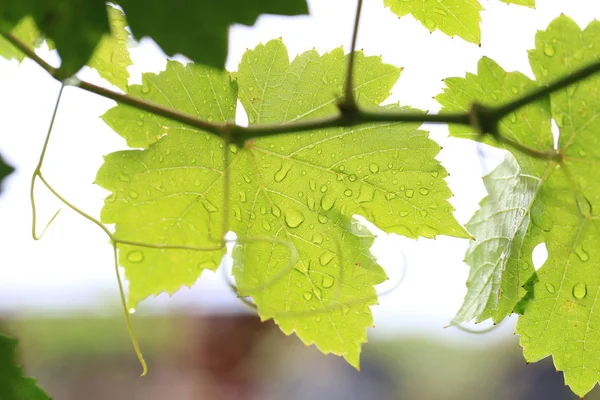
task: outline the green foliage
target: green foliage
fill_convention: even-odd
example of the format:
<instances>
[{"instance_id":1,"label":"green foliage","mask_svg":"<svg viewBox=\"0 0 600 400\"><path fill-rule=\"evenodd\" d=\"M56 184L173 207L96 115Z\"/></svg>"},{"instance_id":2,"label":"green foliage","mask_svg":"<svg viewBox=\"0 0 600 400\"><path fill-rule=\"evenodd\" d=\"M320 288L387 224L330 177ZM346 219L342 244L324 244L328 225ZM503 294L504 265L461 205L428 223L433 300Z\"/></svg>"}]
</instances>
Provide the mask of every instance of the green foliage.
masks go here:
<instances>
[{"instance_id":1,"label":"green foliage","mask_svg":"<svg viewBox=\"0 0 600 400\"><path fill-rule=\"evenodd\" d=\"M31 47L41 38L38 29L54 43L61 57L60 76L70 77L87 64L99 70L102 76L120 88L126 87L127 74L125 68L131 63L125 49L125 40L129 34L123 29L126 25L121 13L100 0L21 0L6 2L0 6L0 32L11 32ZM227 33L230 25L236 23L252 25L261 14L299 15L309 12L305 0L278 1L274 0L187 1L167 2L159 0L146 1L142 3L131 0L121 0L117 2L125 11L134 35L138 40L144 36L152 37L168 55L182 54L199 63L223 68L227 54ZM1 38L0 43L0 56L22 60L23 55ZM110 43L109 36L116 41Z\"/></svg>"},{"instance_id":2,"label":"green foliage","mask_svg":"<svg viewBox=\"0 0 600 400\"><path fill-rule=\"evenodd\" d=\"M37 382L31 378L23 376L22 368L17 365L17 340L0 333L0 399L7 400L48 400L50 399L46 393L37 386Z\"/></svg>"},{"instance_id":3,"label":"green foliage","mask_svg":"<svg viewBox=\"0 0 600 400\"><path fill-rule=\"evenodd\" d=\"M461 238L472 237L454 220L445 170L435 158L440 148L418 125L424 121L458 123L449 127L452 136L477 140L510 152L502 163L484 179L487 195L466 228L478 239L472 242L464 260L471 266L465 299L452 324L490 319L497 323L513 313L521 314L517 328L527 361L536 361L551 354L575 393L584 396L600 379L600 315L595 301L600 293L599 167L598 111L600 78L577 75L576 84L553 85L561 78L599 59L600 22L594 21L584 31L563 15L536 36L536 48L528 53L535 81L518 72L507 72L489 58L481 58L476 73L444 80L446 87L437 97L443 112L435 117L399 104L383 105L402 70L359 52L346 56L341 48L322 55L310 50L290 60L285 45L276 39L245 53L236 73L224 71L228 27L234 23L253 24L260 14L300 15L308 11L304 0L170 2L119 0L120 9L96 0L27 0L0 5L0 33L10 32L31 49L44 40L59 52L62 62L59 73L35 60L58 80L72 75L86 64L127 94L79 87L123 102L103 115L104 121L125 139L130 149L107 155L95 182L110 191L101 214L102 223L115 224L114 234L92 217L65 203L101 227L118 247L118 264L124 267L129 283L128 308L148 297L193 285L204 270L216 270L226 253L225 233L232 230L238 237L232 253L237 295L251 298L262 320L273 319L286 334L296 333L303 342L343 357L358 368L360 348L373 321L370 306L377 303L375 286L388 278L369 250L375 238L353 216L362 215L384 231L412 238L446 235ZM480 1L384 0L384 5L399 16L410 14L427 27L480 44ZM141 85L129 85L128 24L135 39L150 35L168 55L181 54L203 65L168 62L165 72L143 74ZM47 398L14 362L15 340L0 338L0 399ZM18 40L0 36L0 57L22 61ZM550 256L538 271L533 268L532 251L543 242ZM353 60L352 99L342 98L349 60ZM250 129L234 126L238 102L248 117ZM261 127L263 133L244 143L226 141L235 133L255 134ZM305 124L284 135L282 126L318 121L308 130ZM560 129L558 145L554 146L551 123L554 119ZM506 3L534 7L534 0L500 0ZM13 170L0 160L0 181ZM519 103L525 96L536 91L541 95ZM507 110L503 105L527 104ZM35 176L41 178L41 161Z\"/></svg>"},{"instance_id":4,"label":"green foliage","mask_svg":"<svg viewBox=\"0 0 600 400\"><path fill-rule=\"evenodd\" d=\"M6 164L2 158L1 154L0 157L0 193L2 190L2 182L7 176L11 174L14 170L10 165Z\"/></svg>"},{"instance_id":5,"label":"green foliage","mask_svg":"<svg viewBox=\"0 0 600 400\"><path fill-rule=\"evenodd\" d=\"M252 141L242 149L228 147L229 161L223 161L223 140L123 106L108 110L103 119L133 147L148 147L143 151L126 151L108 155L98 175L97 183L113 192L102 211L103 222L116 224L116 236L121 239L162 244L213 247L224 233L221 221L228 216L230 227L241 240L234 253L234 273L241 295L251 295L263 319L274 318L285 333L295 332L307 343L315 343L324 351L342 355L357 367L360 343L366 341L365 328L373 323L368 305L377 303L373 286L386 277L369 252L373 237L351 217L361 213L385 230L413 237L443 234L469 237L452 216L452 208L446 200L451 194L444 181L446 172L434 158L440 148L415 124L366 125L359 128L336 128ZM341 92L347 57L340 48L321 56L315 51L306 52L290 62L283 42L275 40L245 53L232 83L227 74L203 67L169 62L165 73L144 75L142 85L131 86L128 92L209 120L233 121L238 94L252 124L294 121L336 113L335 94ZM122 244L120 260L131 283L129 297L131 307L147 296L193 284L203 269L216 269L225 250L206 251L147 249ZM387 98L401 70L358 52L356 59L355 92L361 106L376 107ZM223 200L228 178L230 183L230 198Z\"/></svg>"},{"instance_id":6,"label":"green foliage","mask_svg":"<svg viewBox=\"0 0 600 400\"><path fill-rule=\"evenodd\" d=\"M151 36L168 55L182 54L199 63L223 69L227 53L227 34L229 26L234 23L252 25L260 14L300 15L308 13L306 0L232 0L222 1L216 0L204 1L188 0L173 2L167 2L160 0L151 0L140 3L134 0L120 0L119 4L123 7L135 37Z\"/></svg>"},{"instance_id":7,"label":"green foliage","mask_svg":"<svg viewBox=\"0 0 600 400\"><path fill-rule=\"evenodd\" d=\"M31 17L24 17L17 25L13 27L11 33L13 34L31 48L35 48L43 40L40 33ZM24 54L22 53L1 36L0 38L0 56L10 60L11 59L15 59L20 62L25 58Z\"/></svg>"},{"instance_id":8,"label":"green foliage","mask_svg":"<svg viewBox=\"0 0 600 400\"><path fill-rule=\"evenodd\" d=\"M560 132L556 151L560 156L559 161L545 160L540 162L525 154L515 153L520 169L508 170L505 162L487 179L488 197L470 224L478 224L480 220L499 222L481 231L485 240L498 240L508 244L494 250L485 244L472 246L467 255L472 267L465 304L457 317L458 322L475 317L481 320L491 316L497 321L511 312L516 300L523 296L524 269L531 270L531 252L536 244L545 243L548 250L548 258L530 285L525 286L529 292L519 308L523 315L519 319L517 331L520 335L525 357L529 361L536 361L552 354L557 369L564 371L565 381L577 395L585 395L598 381L600 346L596 332L600 322L600 315L595 309L600 287L597 209L600 190L597 181L599 160L597 112L588 105L597 103L599 96L600 79L595 77L551 94L549 109L546 102L532 105L503 122L502 129L511 137L539 151L555 151L547 125L551 117L557 122ZM538 84L543 84L598 59L592 50L599 44L600 24L595 20L583 31L568 17L562 15L536 36L536 48L528 54ZM481 69L482 65L492 65L491 61L483 59L477 76L470 75L464 80L458 79L446 80L448 88L439 100L448 109L464 104L468 97L473 101L491 97L500 101L500 87L507 97L511 95L510 80L518 74L504 74L497 66ZM464 129L452 128L453 133L464 137ZM494 138L488 138L487 142L494 145ZM459 87L463 95L455 95Z\"/></svg>"},{"instance_id":9,"label":"green foliage","mask_svg":"<svg viewBox=\"0 0 600 400\"><path fill-rule=\"evenodd\" d=\"M469 42L480 45L481 36L480 25L481 20L480 13L483 8L478 0L384 0L384 5L400 17L410 14L418 21L422 23L431 33L438 29L445 34L452 37L457 36ZM535 7L535 0L500 0L506 3L509 3L531 7Z\"/></svg>"}]
</instances>

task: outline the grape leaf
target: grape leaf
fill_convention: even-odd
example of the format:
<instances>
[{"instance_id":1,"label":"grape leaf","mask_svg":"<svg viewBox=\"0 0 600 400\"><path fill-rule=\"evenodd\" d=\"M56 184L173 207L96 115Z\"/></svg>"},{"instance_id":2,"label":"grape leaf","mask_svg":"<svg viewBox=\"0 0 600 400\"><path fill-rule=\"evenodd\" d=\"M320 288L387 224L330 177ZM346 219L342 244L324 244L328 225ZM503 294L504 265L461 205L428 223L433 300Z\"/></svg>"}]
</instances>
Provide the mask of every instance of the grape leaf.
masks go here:
<instances>
[{"instance_id":1,"label":"grape leaf","mask_svg":"<svg viewBox=\"0 0 600 400\"><path fill-rule=\"evenodd\" d=\"M564 371L565 381L577 395L584 396L600 380L600 338L597 333L600 326L600 315L596 308L600 287L600 234L597 214L600 207L600 186L597 179L600 170L599 129L598 112L593 105L600 99L600 78L594 76L550 95L550 111L559 128L558 152L562 157L561 161L546 161L537 166L532 157L515 153L521 170L539 179L539 187L529 212L531 224L524 240L528 244L520 249L527 256L520 266L530 268L527 264L531 250L539 243L545 243L548 250L548 258L525 287L528 293L519 304L520 316L517 327L526 360L534 362L552 354L557 369ZM536 48L529 53L530 63L538 84L544 84L598 59L597 49L600 44L600 22L594 21L583 31L569 17L561 16L536 35ZM545 128L535 120L530 120L530 127L524 127L511 137L537 150L553 151L554 145L545 144ZM533 111L530 107L515 115L516 125L526 117L530 117ZM495 250L484 262L495 263L501 250ZM495 81L480 79L482 89L487 84L494 88ZM510 190L508 181L504 190Z\"/></svg>"},{"instance_id":2,"label":"grape leaf","mask_svg":"<svg viewBox=\"0 0 600 400\"><path fill-rule=\"evenodd\" d=\"M120 10L111 6L107 6L108 17L111 30L110 35L104 35L88 63L88 66L97 70L101 77L123 90L127 89L129 74L126 68L133 64L126 46L129 39L129 34L126 29L127 23L123 14Z\"/></svg>"},{"instance_id":3,"label":"grape leaf","mask_svg":"<svg viewBox=\"0 0 600 400\"><path fill-rule=\"evenodd\" d=\"M548 167L548 163L515 153L519 165L507 160L485 180L489 196L481 202L481 208L466 227L477 238L470 246L464 261L472 267L467 284L468 289L464 303L452 323L457 324L475 318L479 322L491 317L496 323L512 313L514 307L523 295L522 286L533 272L530 254L533 247L524 239L530 222L529 211L537 197L538 183L535 178L540 177ZM535 83L521 73L507 73L491 59L484 57L479 61L477 74L467 74L466 78L448 78L444 80L447 87L436 99L443 106L441 111L467 111L474 101L490 105L506 102L536 87ZM549 105L547 101L542 101L526 107L502 120L500 128L503 135L539 150L552 148L553 140L551 131ZM450 132L454 136L481 140L488 144L503 147L490 137L474 133L469 126L450 126Z\"/></svg>"},{"instance_id":4,"label":"grape leaf","mask_svg":"<svg viewBox=\"0 0 600 400\"><path fill-rule=\"evenodd\" d=\"M241 295L252 295L262 319L274 318L285 333L295 332L306 343L315 343L322 351L342 355L356 367L361 344L366 340L366 327L373 325L369 305L377 303L374 287L386 277L369 252L373 237L351 217L360 213L385 230L413 237L434 237L438 234L469 237L452 216L453 209L446 200L451 194L444 180L446 172L434 158L440 147L414 124L389 124L321 130L252 140L242 148L228 147L229 161L223 161L223 142L219 138L120 105L108 111L103 119L131 145L146 148L110 154L98 174L97 183L113 192L102 211L102 221L116 224L117 237L130 240L203 246L211 246L224 233L220 223L227 211L230 222L229 227L240 238L234 252L234 273ZM143 75L143 84L130 86L129 93L210 120L233 120L238 94L251 124L285 122L337 113L336 97L342 90L347 58L340 48L320 56L315 50L301 54L290 63L285 45L277 39L245 53L233 84L226 76L206 67L169 62L165 73ZM197 257L206 257L212 270L219 263L223 250L206 253L138 248L120 245L120 261L130 282L129 299L132 305L151 294L174 291L195 281L204 267ZM379 57L366 57L360 51L356 56L355 94L361 106L376 107L385 100L400 74L400 69L383 63ZM225 169L230 177L230 197L223 202ZM400 109L397 104L385 108Z\"/></svg>"},{"instance_id":5,"label":"grape leaf","mask_svg":"<svg viewBox=\"0 0 600 400\"><path fill-rule=\"evenodd\" d=\"M64 77L73 75L87 63L103 35L110 32L105 2L98 0L58 0L50 1L28 0L22 0L4 3L0 8L0 30L4 32L12 30L24 17L31 16L37 26L43 34L54 42L61 58L61 73Z\"/></svg>"},{"instance_id":6,"label":"grape leaf","mask_svg":"<svg viewBox=\"0 0 600 400\"><path fill-rule=\"evenodd\" d=\"M11 174L14 170L10 165L6 164L2 158L1 154L0 157L0 193L2 190L2 182L7 176Z\"/></svg>"},{"instance_id":7,"label":"grape leaf","mask_svg":"<svg viewBox=\"0 0 600 400\"><path fill-rule=\"evenodd\" d=\"M253 25L260 14L300 15L309 13L306 0L289 0L285 1L275 0L215 0L205 1L185 0L174 2L167 2L160 0L151 0L140 3L134 0L122 0L118 3L123 7L134 35L138 40L143 36L151 36L163 50L168 55L182 54L196 62L223 69L227 54L227 35L230 24L237 23L247 25Z\"/></svg>"},{"instance_id":8,"label":"grape leaf","mask_svg":"<svg viewBox=\"0 0 600 400\"><path fill-rule=\"evenodd\" d=\"M530 222L529 212L538 194L540 179L534 176L523 173L512 155L507 155L506 159L490 174L484 180L488 195L480 204L480 208L465 227L477 238L470 246L464 260L471 268L467 283L468 291L463 304L451 324L458 324L475 318L478 323L491 317L496 324L512 313L515 306L526 293L522 286L533 273L531 256L532 246L526 242L526 236Z\"/></svg>"},{"instance_id":9,"label":"grape leaf","mask_svg":"<svg viewBox=\"0 0 600 400\"><path fill-rule=\"evenodd\" d=\"M49 400L50 398L37 384L35 380L31 378L23 376L23 372L21 367L17 365L17 359L16 355L17 345L17 340L0 333L0 398L4 400Z\"/></svg>"},{"instance_id":10,"label":"grape leaf","mask_svg":"<svg viewBox=\"0 0 600 400\"><path fill-rule=\"evenodd\" d=\"M11 33L21 40L25 44L34 49L42 40L41 34L35 24L32 18L28 17L24 17L12 30ZM15 59L20 62L25 58L25 55L0 35L0 56L9 60L11 59Z\"/></svg>"},{"instance_id":11,"label":"grape leaf","mask_svg":"<svg viewBox=\"0 0 600 400\"><path fill-rule=\"evenodd\" d=\"M437 29L453 38L456 35L469 42L480 45L481 36L480 25L481 20L480 13L483 8L478 0L384 0L384 6L390 8L390 10L400 17L410 14L418 21L422 23L431 33ZM500 0L506 3L528 6L533 8L535 5L535 0Z\"/></svg>"}]
</instances>

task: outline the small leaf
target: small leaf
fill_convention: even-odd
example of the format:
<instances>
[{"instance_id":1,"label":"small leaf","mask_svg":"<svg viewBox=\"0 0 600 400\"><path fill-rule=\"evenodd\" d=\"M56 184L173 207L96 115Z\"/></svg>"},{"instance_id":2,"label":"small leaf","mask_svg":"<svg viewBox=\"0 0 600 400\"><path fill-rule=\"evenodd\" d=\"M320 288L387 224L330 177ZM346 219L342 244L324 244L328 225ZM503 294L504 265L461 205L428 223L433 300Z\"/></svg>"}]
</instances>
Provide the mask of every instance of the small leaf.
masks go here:
<instances>
[{"instance_id":1,"label":"small leaf","mask_svg":"<svg viewBox=\"0 0 600 400\"><path fill-rule=\"evenodd\" d=\"M123 90L127 89L129 74L126 68L133 64L126 46L129 39L129 34L126 29L127 23L123 14L120 10L111 6L107 6L110 26L110 35L105 35L100 42L92 57L89 61L88 66L97 70L101 76L111 83Z\"/></svg>"},{"instance_id":2,"label":"small leaf","mask_svg":"<svg viewBox=\"0 0 600 400\"><path fill-rule=\"evenodd\" d=\"M39 387L34 379L23 376L23 370L17 363L17 340L0 333L0 399L5 400L50 400L50 397Z\"/></svg>"},{"instance_id":3,"label":"small leaf","mask_svg":"<svg viewBox=\"0 0 600 400\"><path fill-rule=\"evenodd\" d=\"M42 1L25 0L8 2L0 10L0 31L10 31L25 17L29 15L43 34L54 42L61 58L60 74L67 77L73 75L87 63L102 36L110 31L108 23L105 2L98 0L64 0Z\"/></svg>"},{"instance_id":4,"label":"small leaf","mask_svg":"<svg viewBox=\"0 0 600 400\"><path fill-rule=\"evenodd\" d=\"M422 23L431 33L438 29L442 32L452 37L456 35L469 42L479 44L481 35L479 24L481 20L480 13L483 9L478 0L393 0L384 0L384 5L400 17L410 14L418 21Z\"/></svg>"},{"instance_id":5,"label":"small leaf","mask_svg":"<svg viewBox=\"0 0 600 400\"><path fill-rule=\"evenodd\" d=\"M41 43L43 39L35 23L31 17L25 17L12 29L11 33L29 47L34 48ZM11 59L15 59L21 63L25 57L23 53L7 41L4 37L0 36L0 56L10 60Z\"/></svg>"}]
</instances>

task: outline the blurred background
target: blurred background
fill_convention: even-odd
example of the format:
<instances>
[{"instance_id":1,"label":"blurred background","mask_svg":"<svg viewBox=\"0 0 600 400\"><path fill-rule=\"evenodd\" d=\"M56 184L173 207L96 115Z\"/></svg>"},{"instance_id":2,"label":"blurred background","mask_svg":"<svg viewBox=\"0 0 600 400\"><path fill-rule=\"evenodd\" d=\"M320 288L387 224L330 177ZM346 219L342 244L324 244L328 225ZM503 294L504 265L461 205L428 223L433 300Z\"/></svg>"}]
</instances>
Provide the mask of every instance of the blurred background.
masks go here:
<instances>
[{"instance_id":1,"label":"blurred background","mask_svg":"<svg viewBox=\"0 0 600 400\"><path fill-rule=\"evenodd\" d=\"M164 295L142 301L132 319L149 368L148 376L142 379L121 312L110 247L103 233L70 211L64 209L39 243L30 238L29 178L36 165L59 86L31 61L21 64L0 60L1 152L17 171L6 180L0 200L0 329L20 338L20 351L25 368L56 400L109 399L216 399L421 399L575 399L549 359L526 366L514 330L516 319L512 317L490 333L471 334L446 326L463 301L468 268L462 261L469 241L446 238L413 241L372 229L378 236L372 250L391 278L378 288L382 293L392 289L373 310L376 328L369 330L369 343L363 347L360 373L335 356L321 354L314 346L306 347L294 336L285 337L272 322L263 323L233 295L227 284L227 261L222 267L226 274L206 272L193 288L185 288L171 297ZM482 1L482 47L427 30L409 16L399 20L377 0L366 0L358 43L367 55L382 55L383 61L405 68L389 100L431 111L440 109L432 97L442 91L442 78L474 72L480 56L490 56L507 70L518 70L532 77L526 51L534 46L535 33L563 12L583 26L600 15L600 4L587 0L556 1L538 0L537 10L506 4L497 0ZM44 168L45 176L60 193L90 214L98 216L107 192L92 183L104 155L126 146L98 117L115 103L74 88L66 88ZM314 47L322 53L340 46L349 47L356 2L345 0L311 0L309 16L289 18L263 16L254 27L235 26L231 30L228 69L235 71L245 49L281 36L292 56ZM457 220L466 224L485 192L480 179L502 159L502 152L449 137L444 126L424 126L444 148L438 158L448 170ZM130 83L140 83L141 72L163 70L166 58L151 40L144 40L131 46L133 60ZM49 220L61 204L41 187L36 192L40 222ZM93 70L82 70L81 77L96 84L107 85ZM55 53L42 48L38 54L56 65L59 61ZM543 248L533 256L537 267L543 264L546 255ZM481 331L490 326L483 324L468 327ZM587 398L600 398L597 388Z\"/></svg>"}]
</instances>

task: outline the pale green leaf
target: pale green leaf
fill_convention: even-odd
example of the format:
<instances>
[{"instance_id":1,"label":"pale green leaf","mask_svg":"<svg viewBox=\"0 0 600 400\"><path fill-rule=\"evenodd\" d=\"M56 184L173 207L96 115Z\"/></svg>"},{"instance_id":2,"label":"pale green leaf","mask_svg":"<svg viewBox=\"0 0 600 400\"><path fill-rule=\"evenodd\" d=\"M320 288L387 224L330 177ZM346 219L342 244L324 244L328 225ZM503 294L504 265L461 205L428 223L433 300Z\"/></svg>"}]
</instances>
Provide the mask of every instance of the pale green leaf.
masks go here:
<instances>
[{"instance_id":1,"label":"pale green leaf","mask_svg":"<svg viewBox=\"0 0 600 400\"><path fill-rule=\"evenodd\" d=\"M101 217L105 223L116 223L116 236L145 243L196 246L215 246L224 233L221 228L222 213L217 212L223 201L222 189L223 145L220 140L160 117L121 105L108 111L103 118L111 127L124 136L131 147L145 147L154 142L146 151L129 151L113 153L105 157L105 163L98 173L96 183L114 193L106 199ZM237 92L227 73L192 65L184 66L174 61L169 61L166 70L159 75L147 73L142 76L143 84L129 86L129 94L142 96L151 101L164 104L199 117L223 121L234 119ZM173 293L184 285L191 286L205 269L216 269L225 250L201 252L139 248L135 246L119 245L120 264L125 266L126 276L130 283L129 300L131 307L149 295L156 295L162 292Z\"/></svg>"},{"instance_id":2,"label":"pale green leaf","mask_svg":"<svg viewBox=\"0 0 600 400\"><path fill-rule=\"evenodd\" d=\"M400 17L410 14L418 21L422 23L431 33L438 29L442 32L452 37L456 35L471 43L480 44L481 34L479 25L481 20L480 13L483 9L478 0L384 0L384 5Z\"/></svg>"},{"instance_id":3,"label":"pale green leaf","mask_svg":"<svg viewBox=\"0 0 600 400\"><path fill-rule=\"evenodd\" d=\"M527 361L537 361L552 354L557 370L564 371L565 381L577 395L584 396L600 380L600 316L597 300L600 290L600 233L597 213L600 208L600 186L597 181L600 171L600 125L599 112L594 106L600 99L600 78L594 76L550 95L550 112L544 102L531 105L502 121L501 133L533 149L546 152L555 150L547 129L547 117L552 116L560 130L557 151L563 157L562 162L535 159L528 155L513 151L522 173L540 180L532 198L529 214L530 223L514 268L510 259L502 277L502 288L509 270L530 269L532 249L539 243L546 243L548 258L538 271L527 278L519 273L519 285L523 284L528 291L514 309L523 314L516 325ZM600 22L594 21L583 31L568 17L562 15L536 36L536 49L530 51L530 62L538 83L543 85L599 58L595 49L600 45ZM510 74L499 73L498 67L489 68L492 74L481 71L481 62L478 76L468 76L466 80L454 78L445 81L449 87L439 98L447 110L466 105L468 100L488 102L485 93L495 93L500 102L500 93L496 91L500 81L506 89ZM511 241L503 241L471 260L474 271L484 268L483 264L501 263L502 255L515 251L515 241L520 239L522 232L518 230ZM513 185L521 183L512 179L487 188L491 198L497 191L525 193ZM485 200L478 215L494 210L499 211L506 207L506 199L494 206ZM477 139L482 137L467 133L468 128L450 127L455 135ZM517 226L524 216L518 214L502 223ZM480 317L495 316L487 303ZM479 305L487 299L483 297L474 301L467 296L467 301ZM470 292L484 283L479 279L476 285L471 281ZM487 135L483 141L501 147ZM489 225L487 231L499 228Z\"/></svg>"},{"instance_id":4,"label":"pale green leaf","mask_svg":"<svg viewBox=\"0 0 600 400\"><path fill-rule=\"evenodd\" d=\"M25 44L32 48L34 48L41 43L43 39L35 23L31 17L25 17L12 29L11 33ZM25 55L19 50L7 41L4 37L0 36L0 56L10 60L11 59L15 59L20 62L25 58Z\"/></svg>"},{"instance_id":5,"label":"pale green leaf","mask_svg":"<svg viewBox=\"0 0 600 400\"><path fill-rule=\"evenodd\" d=\"M549 253L548 259L538 272L538 279L532 290L533 296L517 326L526 360L535 361L552 354L556 368L564 371L565 381L577 395L583 396L600 380L600 317L598 302L600 291L600 240L598 212L600 208L600 186L597 181L600 171L600 127L599 112L593 105L600 101L600 79L596 76L551 95L552 114L560 129L558 148L564 156L564 164L555 170L549 178L542 199L547 208L550 229L538 239L545 242ZM600 45L600 22L594 21L583 31L568 17L562 15L536 36L536 49L530 52L530 60L537 79L543 82L560 77L599 58L596 50Z\"/></svg>"},{"instance_id":6,"label":"pale green leaf","mask_svg":"<svg viewBox=\"0 0 600 400\"><path fill-rule=\"evenodd\" d=\"M89 61L88 66L97 70L101 77L123 90L127 89L129 74L126 68L133 64L126 46L129 39L129 34L126 29L127 23L122 12L116 8L108 6L108 15L110 27L110 35L104 35L97 48Z\"/></svg>"},{"instance_id":7,"label":"pale green leaf","mask_svg":"<svg viewBox=\"0 0 600 400\"><path fill-rule=\"evenodd\" d=\"M496 324L512 313L515 306L526 293L522 286L533 273L531 254L533 248L525 239L530 223L530 212L538 193L540 178L530 175L524 174L512 155L507 155L506 159L484 179L485 187L489 195L480 202L480 208L465 227L477 238L469 248L464 260L471 268L467 284L468 290L463 305L451 323L457 324L474 319L479 322L491 317Z\"/></svg>"},{"instance_id":8,"label":"pale green leaf","mask_svg":"<svg viewBox=\"0 0 600 400\"><path fill-rule=\"evenodd\" d=\"M517 153L515 157L520 166L514 163L504 164L485 181L489 197L483 200L481 207L467 227L477 240L471 243L465 260L471 267L465 300L453 323L458 324L475 318L478 322L491 317L497 323L510 314L523 294L522 286L533 271L531 261L531 248L524 249L524 237L530 222L529 214L537 195L535 179L539 179L548 167L548 163ZM506 72L491 59L484 57L478 63L477 74L468 73L465 78L444 78L446 86L443 93L436 96L436 100L443 106L442 111L467 111L474 102L491 105L507 102L538 86L523 74L516 72ZM548 101L544 100L523 108L500 121L500 131L503 135L537 150L543 151L552 148L553 142L550 124L551 120ZM503 148L493 137L474 132L469 126L452 125L449 129L453 136L472 139ZM514 176L510 179L496 179L497 174Z\"/></svg>"},{"instance_id":9,"label":"pale green leaf","mask_svg":"<svg viewBox=\"0 0 600 400\"><path fill-rule=\"evenodd\" d=\"M531 8L535 8L535 0L499 0L501 1L508 4L513 4L522 6L526 6Z\"/></svg>"},{"instance_id":10,"label":"pale green leaf","mask_svg":"<svg viewBox=\"0 0 600 400\"><path fill-rule=\"evenodd\" d=\"M274 318L285 333L295 332L305 343L314 343L323 351L342 355L356 367L361 344L366 340L366 327L373 325L369 306L377 302L374 286L386 277L369 252L373 237L351 218L355 214L363 215L383 229L413 237L443 234L461 237L469 237L452 216L453 209L447 201L451 194L444 180L447 173L434 158L440 147L414 124L389 124L321 130L252 140L241 149L225 148L219 138L119 105L108 112L103 118L133 146L148 147L142 151L124 151L108 156L98 175L98 183L113 192L103 210L103 221L116 224L117 237L142 242L158 236L159 243L210 246L224 233L221 223L227 211L230 220L227 228L238 234L234 271L240 293L252 296L263 319ZM235 114L236 90L252 124L292 121L336 113L336 96L341 93L347 60L341 48L320 56L314 49L297 57L290 63L284 43L277 39L246 53L235 76L237 85L210 69L170 62L165 73L144 75L142 85L129 87L131 94L211 120L231 120ZM195 257L211 257L211 267L217 266L223 251L209 253L135 248L120 245L120 260L130 281L130 306L149 295L174 290L193 279L182 281L181 276L191 270L198 276L203 266ZM400 73L400 69L383 63L380 58L356 53L356 96L363 107L376 107L387 98ZM229 198L224 202L226 170L229 180Z\"/></svg>"}]
</instances>

